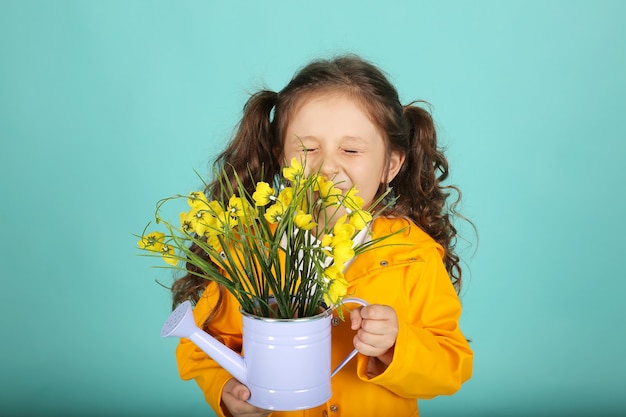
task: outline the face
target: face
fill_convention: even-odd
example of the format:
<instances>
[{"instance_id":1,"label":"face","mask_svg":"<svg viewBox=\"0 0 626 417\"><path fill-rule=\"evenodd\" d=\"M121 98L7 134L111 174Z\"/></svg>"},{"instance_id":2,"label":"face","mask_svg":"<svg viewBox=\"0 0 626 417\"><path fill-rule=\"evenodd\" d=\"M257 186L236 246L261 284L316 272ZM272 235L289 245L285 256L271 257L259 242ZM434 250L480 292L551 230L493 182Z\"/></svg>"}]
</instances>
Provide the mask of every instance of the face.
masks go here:
<instances>
[{"instance_id":1,"label":"face","mask_svg":"<svg viewBox=\"0 0 626 417\"><path fill-rule=\"evenodd\" d=\"M368 208L375 199L377 191L382 182L390 182L398 172L404 160L404 154L392 152L388 161L385 140L359 103L346 95L332 94L318 94L308 98L296 108L287 127L284 145L284 161L287 165L293 156L303 161L306 153L307 170L312 171L319 169L321 174L337 183L337 187L345 192L353 186L357 188L358 194L365 202L364 207Z\"/></svg>"}]
</instances>

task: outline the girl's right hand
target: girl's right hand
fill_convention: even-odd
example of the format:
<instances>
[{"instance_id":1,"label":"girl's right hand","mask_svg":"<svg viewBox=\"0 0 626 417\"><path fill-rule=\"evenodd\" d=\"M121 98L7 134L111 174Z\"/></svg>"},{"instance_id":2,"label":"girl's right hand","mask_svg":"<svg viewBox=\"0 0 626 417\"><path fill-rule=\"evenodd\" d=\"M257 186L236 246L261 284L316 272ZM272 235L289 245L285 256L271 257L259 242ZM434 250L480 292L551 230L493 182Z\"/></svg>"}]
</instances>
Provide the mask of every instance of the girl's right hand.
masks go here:
<instances>
[{"instance_id":1,"label":"girl's right hand","mask_svg":"<svg viewBox=\"0 0 626 417\"><path fill-rule=\"evenodd\" d=\"M222 392L222 402L232 417L264 417L269 415L271 411L258 408L246 402L246 401L250 396L250 392L248 388L232 377L231 379L226 382Z\"/></svg>"}]
</instances>

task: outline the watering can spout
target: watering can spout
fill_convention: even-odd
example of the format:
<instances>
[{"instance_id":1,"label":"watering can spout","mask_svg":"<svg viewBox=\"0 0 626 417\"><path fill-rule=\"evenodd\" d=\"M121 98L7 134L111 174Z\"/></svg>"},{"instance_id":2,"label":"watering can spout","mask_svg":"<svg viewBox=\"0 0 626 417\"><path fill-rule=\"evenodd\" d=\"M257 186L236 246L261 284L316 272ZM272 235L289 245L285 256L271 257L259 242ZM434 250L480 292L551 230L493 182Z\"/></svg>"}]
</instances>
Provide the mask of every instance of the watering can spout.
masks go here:
<instances>
[{"instance_id":1,"label":"watering can spout","mask_svg":"<svg viewBox=\"0 0 626 417\"><path fill-rule=\"evenodd\" d=\"M191 303L188 301L184 301L171 313L161 330L161 337L180 337L189 339L213 359L217 362L236 379L244 384L247 382L247 373L243 357L230 349L215 339L196 325L192 311Z\"/></svg>"}]
</instances>

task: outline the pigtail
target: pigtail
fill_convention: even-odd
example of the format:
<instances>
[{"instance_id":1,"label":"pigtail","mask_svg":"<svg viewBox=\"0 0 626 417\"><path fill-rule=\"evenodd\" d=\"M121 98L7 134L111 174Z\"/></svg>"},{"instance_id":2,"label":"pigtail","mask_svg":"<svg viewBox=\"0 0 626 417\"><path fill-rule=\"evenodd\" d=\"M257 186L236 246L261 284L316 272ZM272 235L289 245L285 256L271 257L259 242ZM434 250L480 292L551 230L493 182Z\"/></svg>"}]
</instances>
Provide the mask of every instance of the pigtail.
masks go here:
<instances>
[{"instance_id":1,"label":"pigtail","mask_svg":"<svg viewBox=\"0 0 626 417\"><path fill-rule=\"evenodd\" d=\"M215 177L212 182L208 184L206 192L211 198L225 201L228 197L222 187L220 180L217 176L225 173L232 182L231 187L235 190L239 189L233 172L235 172L243 184L245 191L251 194L255 187L257 181L264 181L269 183L279 169L276 154L279 144L275 135L271 115L277 100L277 94L271 91L264 90L252 95L245 105L242 118L235 134L226 148L216 159L214 163ZM187 274L174 282L171 288L174 308L181 302L187 300L197 303L202 293L210 282L198 275L201 271L189 262L186 264ZM204 328L220 307L224 292L224 288L218 285L219 296L216 306L205 322ZM194 243L190 248L196 255L203 256L209 261L208 255Z\"/></svg>"},{"instance_id":2,"label":"pigtail","mask_svg":"<svg viewBox=\"0 0 626 417\"><path fill-rule=\"evenodd\" d=\"M399 183L392 183L394 190L399 196L397 203L397 211L408 213L409 217L445 249L444 262L455 288L460 291L462 274L459 257L455 251L457 230L452 223L452 218L455 214L455 208L460 198L460 190L454 186L441 184L448 178L448 162L442 150L438 148L436 128L429 111L414 102L404 107L403 114L409 139L409 147L403 172L397 176ZM451 203L447 202L452 193L457 199Z\"/></svg>"},{"instance_id":3,"label":"pigtail","mask_svg":"<svg viewBox=\"0 0 626 417\"><path fill-rule=\"evenodd\" d=\"M233 138L225 150L215 159L214 168L217 173L224 171L233 182L233 189L237 189L233 173L236 172L247 192L252 193L256 182L260 181L271 182L275 173L279 171L277 151L280 147L280 142L275 133L274 125L271 119L272 112L276 105L278 97L277 93L267 90L263 90L251 96L244 106L242 119ZM208 193L219 199L226 197L219 194L222 190L217 180L208 186Z\"/></svg>"}]
</instances>

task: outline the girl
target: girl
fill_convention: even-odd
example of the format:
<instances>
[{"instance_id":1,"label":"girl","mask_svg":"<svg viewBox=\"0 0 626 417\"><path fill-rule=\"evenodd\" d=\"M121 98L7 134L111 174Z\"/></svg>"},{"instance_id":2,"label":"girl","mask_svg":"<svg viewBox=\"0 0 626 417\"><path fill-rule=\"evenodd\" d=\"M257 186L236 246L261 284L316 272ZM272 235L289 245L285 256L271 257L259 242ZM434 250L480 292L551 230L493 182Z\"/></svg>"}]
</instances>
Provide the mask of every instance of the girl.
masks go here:
<instances>
[{"instance_id":1,"label":"girl","mask_svg":"<svg viewBox=\"0 0 626 417\"><path fill-rule=\"evenodd\" d=\"M383 246L356 257L344 273L349 283L348 293L372 303L366 307L353 309L346 321L334 320L332 334L333 367L355 347L360 354L332 379L332 398L323 406L299 412L272 412L271 416L418 416L417 400L455 393L471 375L473 354L459 327L461 307L457 294L461 286L461 268L454 247L456 232L450 218L454 213L447 202L449 186L440 185L448 173L447 159L437 146L435 127L429 113L416 105L401 106L396 90L378 68L355 56L344 56L328 61L315 61L300 70L281 92L262 91L252 96L244 107L244 114L234 138L215 162L217 170L236 171L248 191L253 192L257 180L271 183L293 157L305 159L307 166L340 184L344 191L355 185L367 208L390 187L396 202L370 224L372 239L402 229ZM217 416L268 416L271 412L248 405L249 391L190 341L181 338L176 355L182 379L195 379ZM234 350L241 350L241 316L234 298L218 285L189 274L172 285L174 305L188 298L197 304L193 313L200 326ZM213 182L206 192L219 199L219 183Z\"/></svg>"}]
</instances>

